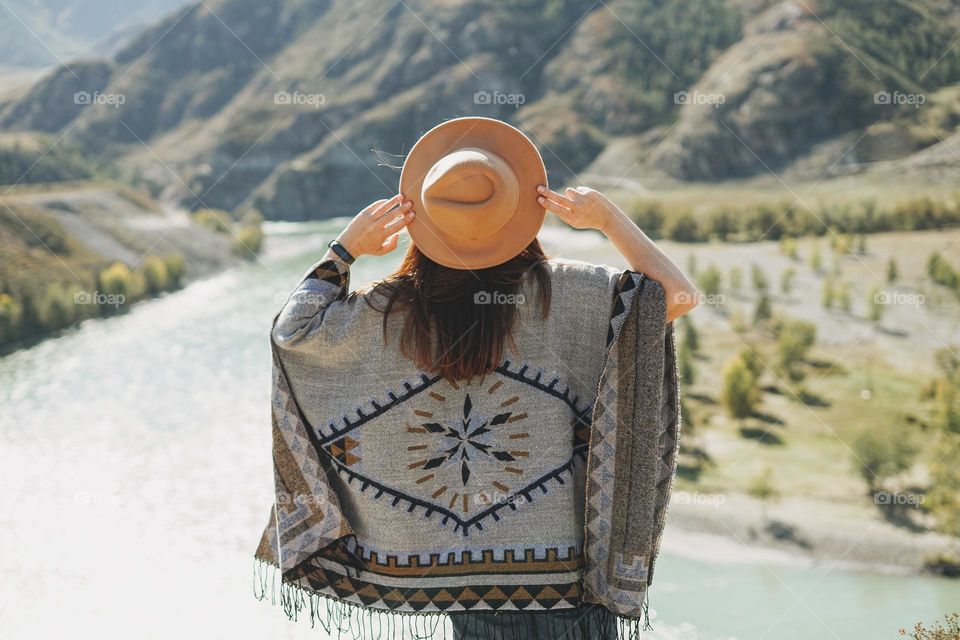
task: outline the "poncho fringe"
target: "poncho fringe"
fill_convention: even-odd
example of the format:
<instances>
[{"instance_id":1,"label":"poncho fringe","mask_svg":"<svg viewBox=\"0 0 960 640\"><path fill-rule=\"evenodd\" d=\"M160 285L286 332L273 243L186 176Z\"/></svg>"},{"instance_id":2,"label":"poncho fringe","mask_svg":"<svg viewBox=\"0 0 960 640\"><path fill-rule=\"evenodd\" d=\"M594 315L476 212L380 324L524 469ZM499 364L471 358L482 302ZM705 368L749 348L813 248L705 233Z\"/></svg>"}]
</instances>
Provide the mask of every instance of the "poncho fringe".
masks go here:
<instances>
[{"instance_id":1,"label":"poncho fringe","mask_svg":"<svg viewBox=\"0 0 960 640\"><path fill-rule=\"evenodd\" d=\"M311 629L319 625L332 639L349 638L353 640L455 640L447 621L447 614L443 612L418 612L388 611L351 603L311 591L281 578L279 568L272 563L254 558L254 577L253 592L258 601L269 599L272 605L280 604L290 622L297 622L303 612L309 610ZM612 615L606 618L597 630L605 638L610 636L610 626L615 627L617 640L641 640L642 632L652 630L649 613L649 592L644 601L644 615L638 618ZM526 640L525 629L512 628L509 632L491 636L488 640ZM551 638L562 638L570 630L560 622L548 628ZM470 625L468 617L465 632L470 634Z\"/></svg>"}]
</instances>

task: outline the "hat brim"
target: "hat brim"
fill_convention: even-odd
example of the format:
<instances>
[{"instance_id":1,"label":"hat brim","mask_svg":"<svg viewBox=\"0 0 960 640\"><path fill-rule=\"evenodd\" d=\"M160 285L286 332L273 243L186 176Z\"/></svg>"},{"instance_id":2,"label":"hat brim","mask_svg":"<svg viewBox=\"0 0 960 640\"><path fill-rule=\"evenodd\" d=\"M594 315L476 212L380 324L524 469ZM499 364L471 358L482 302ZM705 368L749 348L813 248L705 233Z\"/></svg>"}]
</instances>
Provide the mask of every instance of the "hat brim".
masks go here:
<instances>
[{"instance_id":1,"label":"hat brim","mask_svg":"<svg viewBox=\"0 0 960 640\"><path fill-rule=\"evenodd\" d=\"M546 169L539 152L530 139L519 130L499 120L479 117L464 117L444 122L424 134L407 155L400 178L400 193L412 202L416 217L407 227L413 242L429 259L451 268L468 270L481 269L499 265L518 255L536 238L545 218L545 210L538 202L537 185L547 185ZM514 212L503 226L490 236L479 240L465 240L445 233L425 212L421 196L424 179L433 165L444 155L465 147L479 147L495 153L508 163L516 176L519 184L519 200Z\"/></svg>"}]
</instances>

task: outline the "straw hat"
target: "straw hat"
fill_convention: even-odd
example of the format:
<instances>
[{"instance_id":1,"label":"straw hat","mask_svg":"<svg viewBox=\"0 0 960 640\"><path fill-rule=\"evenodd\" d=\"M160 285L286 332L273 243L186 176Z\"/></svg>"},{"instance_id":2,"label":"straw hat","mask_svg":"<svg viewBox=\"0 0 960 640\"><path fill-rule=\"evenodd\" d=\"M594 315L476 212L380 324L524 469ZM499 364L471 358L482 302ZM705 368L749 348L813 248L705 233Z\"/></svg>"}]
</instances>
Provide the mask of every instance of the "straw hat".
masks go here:
<instances>
[{"instance_id":1,"label":"straw hat","mask_svg":"<svg viewBox=\"0 0 960 640\"><path fill-rule=\"evenodd\" d=\"M541 156L532 141L516 128L498 120L479 117L464 117L444 122L424 134L407 155L400 178L400 193L413 202L416 217L408 227L413 242L425 255L441 265L457 269L480 269L499 265L516 256L536 237L545 217L545 209L538 203L537 185L547 184L546 172Z\"/></svg>"}]
</instances>

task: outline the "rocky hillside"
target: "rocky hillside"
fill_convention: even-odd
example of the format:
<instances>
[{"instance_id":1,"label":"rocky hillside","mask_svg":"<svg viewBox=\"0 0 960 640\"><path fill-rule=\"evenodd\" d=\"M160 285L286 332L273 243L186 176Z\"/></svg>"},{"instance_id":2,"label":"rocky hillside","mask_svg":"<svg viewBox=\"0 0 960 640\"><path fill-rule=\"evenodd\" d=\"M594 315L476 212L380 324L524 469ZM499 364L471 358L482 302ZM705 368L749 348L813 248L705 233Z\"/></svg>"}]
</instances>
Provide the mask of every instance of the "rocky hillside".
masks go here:
<instances>
[{"instance_id":1,"label":"rocky hillside","mask_svg":"<svg viewBox=\"0 0 960 640\"><path fill-rule=\"evenodd\" d=\"M960 47L952 47L960 24L960 7L954 0L886 0L878 12L876 0L688 0L614 0L599 4L584 0L408 0L393 4L364 0L290 0L278 5L247 0L212 0L188 7L149 28L111 58L79 62L54 71L0 109L0 128L60 135L92 154L114 157L129 176L150 180L188 208L260 209L268 218L299 219L342 215L397 188L397 165L420 133L448 117L485 114L517 123L536 138L556 184L582 172L713 182L775 170L819 177L824 171L882 163L958 165L956 89L960 81Z\"/></svg>"},{"instance_id":2,"label":"rocky hillside","mask_svg":"<svg viewBox=\"0 0 960 640\"><path fill-rule=\"evenodd\" d=\"M4 0L0 10L0 60L2 64L17 67L45 67L59 64L76 56L111 48L131 34L134 29L141 28L174 9L185 4L186 0L82 0Z\"/></svg>"}]
</instances>

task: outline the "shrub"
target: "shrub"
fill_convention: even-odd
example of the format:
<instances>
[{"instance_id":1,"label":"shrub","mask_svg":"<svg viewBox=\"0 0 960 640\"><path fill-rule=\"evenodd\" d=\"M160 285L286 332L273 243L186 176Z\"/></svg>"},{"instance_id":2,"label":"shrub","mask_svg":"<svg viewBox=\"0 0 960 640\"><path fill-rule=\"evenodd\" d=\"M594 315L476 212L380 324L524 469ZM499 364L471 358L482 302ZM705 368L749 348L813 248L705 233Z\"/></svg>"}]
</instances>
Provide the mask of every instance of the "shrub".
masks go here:
<instances>
[{"instance_id":1,"label":"shrub","mask_svg":"<svg viewBox=\"0 0 960 640\"><path fill-rule=\"evenodd\" d=\"M134 289L134 280L133 275L127 266L124 263L116 262L109 267L101 271L98 277L99 289L103 294L107 295L122 296L131 300Z\"/></svg>"},{"instance_id":2,"label":"shrub","mask_svg":"<svg viewBox=\"0 0 960 640\"><path fill-rule=\"evenodd\" d=\"M264 236L262 230L258 227L249 226L241 228L234 242L233 247L234 252L246 258L251 259L260 251Z\"/></svg>"},{"instance_id":3,"label":"shrub","mask_svg":"<svg viewBox=\"0 0 960 640\"><path fill-rule=\"evenodd\" d=\"M40 318L42 327L48 331L64 328L72 324L77 316L73 296L59 283L50 283L47 288L40 307Z\"/></svg>"},{"instance_id":4,"label":"shrub","mask_svg":"<svg viewBox=\"0 0 960 640\"><path fill-rule=\"evenodd\" d=\"M142 272L144 277L146 289L149 294L154 295L170 289L170 277L167 271L166 264L161 258L154 256L147 256L144 261L142 267Z\"/></svg>"},{"instance_id":5,"label":"shrub","mask_svg":"<svg viewBox=\"0 0 960 640\"><path fill-rule=\"evenodd\" d=\"M185 262L183 256L179 254L171 254L163 257L163 263L166 269L169 279L169 284L171 289L178 288L182 285L182 281L185 269Z\"/></svg>"},{"instance_id":6,"label":"shrub","mask_svg":"<svg viewBox=\"0 0 960 640\"><path fill-rule=\"evenodd\" d=\"M646 234L652 238L657 238L661 237L664 218L663 206L658 202L647 200L637 200L632 205L630 209L630 217Z\"/></svg>"},{"instance_id":7,"label":"shrub","mask_svg":"<svg viewBox=\"0 0 960 640\"><path fill-rule=\"evenodd\" d=\"M200 224L215 232L222 233L229 233L233 225L232 219L229 213L218 209L199 209L192 215L195 221Z\"/></svg>"},{"instance_id":8,"label":"shrub","mask_svg":"<svg viewBox=\"0 0 960 640\"><path fill-rule=\"evenodd\" d=\"M664 230L666 237L672 240L680 242L694 242L702 240L697 223L691 212L685 210L675 214L668 219Z\"/></svg>"},{"instance_id":9,"label":"shrub","mask_svg":"<svg viewBox=\"0 0 960 640\"><path fill-rule=\"evenodd\" d=\"M4 293L0 293L0 343L12 340L18 337L21 331L22 311L22 307L19 301L8 294Z\"/></svg>"},{"instance_id":10,"label":"shrub","mask_svg":"<svg viewBox=\"0 0 960 640\"><path fill-rule=\"evenodd\" d=\"M900 629L900 635L904 637L909 636L910 640L957 640L960 636L960 614L954 613L945 616L945 620L946 626L941 625L938 621L935 625L928 628L921 623L917 623L911 633L904 629Z\"/></svg>"}]
</instances>

